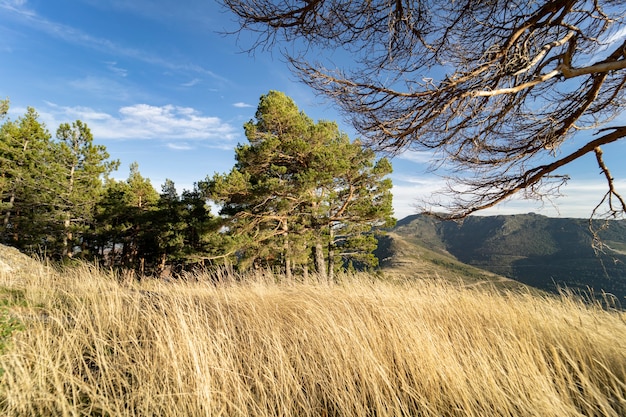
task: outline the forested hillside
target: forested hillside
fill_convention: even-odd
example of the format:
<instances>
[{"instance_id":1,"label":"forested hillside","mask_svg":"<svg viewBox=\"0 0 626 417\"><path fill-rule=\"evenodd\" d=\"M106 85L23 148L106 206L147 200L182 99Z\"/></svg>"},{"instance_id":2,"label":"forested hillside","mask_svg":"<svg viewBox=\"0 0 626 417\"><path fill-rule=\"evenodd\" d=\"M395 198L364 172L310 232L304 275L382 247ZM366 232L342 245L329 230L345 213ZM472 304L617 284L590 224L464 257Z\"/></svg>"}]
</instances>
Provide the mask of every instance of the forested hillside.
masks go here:
<instances>
[{"instance_id":1,"label":"forested hillside","mask_svg":"<svg viewBox=\"0 0 626 417\"><path fill-rule=\"evenodd\" d=\"M585 291L592 290L599 296L604 292L610 293L623 302L626 292L626 221L610 221L605 229L600 227L605 223L595 223L601 247L594 243L587 219L551 218L534 214L504 216L470 217L461 223L450 221L441 221L431 217L418 215L408 217L398 222L395 232L419 245L451 254L460 261L519 281L538 288L554 291L560 286Z\"/></svg>"}]
</instances>

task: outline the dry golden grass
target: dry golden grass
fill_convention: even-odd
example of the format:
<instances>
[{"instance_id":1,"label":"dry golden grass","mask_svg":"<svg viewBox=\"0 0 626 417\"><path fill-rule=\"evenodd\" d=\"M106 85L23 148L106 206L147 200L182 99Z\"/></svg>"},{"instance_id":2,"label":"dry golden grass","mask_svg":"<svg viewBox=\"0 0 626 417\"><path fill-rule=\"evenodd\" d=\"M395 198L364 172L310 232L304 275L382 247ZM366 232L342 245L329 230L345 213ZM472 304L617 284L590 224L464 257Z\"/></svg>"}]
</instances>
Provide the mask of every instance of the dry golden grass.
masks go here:
<instances>
[{"instance_id":1,"label":"dry golden grass","mask_svg":"<svg viewBox=\"0 0 626 417\"><path fill-rule=\"evenodd\" d=\"M18 282L5 273L0 283L21 297L20 305L8 308L24 323L24 330L15 331L0 358L0 414L10 416L417 416L625 416L626 412L626 327L623 315L583 305L569 298L555 299L466 288L432 280L399 285L374 280L366 276L346 277L341 284L331 286L312 283L278 283L272 274L250 276L240 283L230 282L225 274L218 286L201 276L197 282L165 283L155 281L119 284L113 276L86 266L66 273L35 274Z\"/></svg>"}]
</instances>

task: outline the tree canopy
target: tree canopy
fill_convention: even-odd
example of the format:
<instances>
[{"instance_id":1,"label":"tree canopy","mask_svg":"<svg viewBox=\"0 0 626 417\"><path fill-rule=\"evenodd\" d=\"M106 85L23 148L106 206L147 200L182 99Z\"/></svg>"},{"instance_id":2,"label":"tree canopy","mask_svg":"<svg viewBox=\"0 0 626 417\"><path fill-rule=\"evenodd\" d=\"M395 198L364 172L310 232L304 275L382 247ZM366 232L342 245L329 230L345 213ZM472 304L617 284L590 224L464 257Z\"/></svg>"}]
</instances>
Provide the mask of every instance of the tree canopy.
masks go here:
<instances>
[{"instance_id":1,"label":"tree canopy","mask_svg":"<svg viewBox=\"0 0 626 417\"><path fill-rule=\"evenodd\" d=\"M322 275L334 273L335 259L354 259L369 265L376 259L370 253L377 245L370 231L374 225L392 224L391 181L386 177L391 171L391 164L384 158L377 160L373 151L365 148L357 141L351 142L347 135L339 131L336 123L325 121L314 122L299 109L293 101L283 93L272 91L262 96L254 119L244 125L248 143L236 147L236 164L229 174L216 174L205 183L206 192L221 208L221 213L226 219L227 234L231 236L230 253L264 266L281 265L288 277L295 266L306 270L310 262L314 260L316 270Z\"/></svg>"},{"instance_id":2,"label":"tree canopy","mask_svg":"<svg viewBox=\"0 0 626 417\"><path fill-rule=\"evenodd\" d=\"M38 120L39 116L35 110L29 107L25 115L14 121L8 120L0 126L0 208L3 219L0 237L4 243L8 243L30 252L43 252L48 256L57 258L72 257L75 249L85 245L84 233L94 226L94 211L103 190L103 181L118 165L118 161L109 161L109 156L104 146L93 144L93 138L87 125L79 121L61 124L54 141L45 125Z\"/></svg>"},{"instance_id":3,"label":"tree canopy","mask_svg":"<svg viewBox=\"0 0 626 417\"><path fill-rule=\"evenodd\" d=\"M95 207L103 191L103 180L120 165L118 161L109 161L110 156L103 145L95 145L89 127L81 121L77 120L71 124L67 123L61 124L57 130L56 157L49 165L52 172L59 177L58 186L58 201L53 208L60 213L56 216L63 222L64 235L62 242L64 256L71 257L74 244L81 244L78 240L72 241L78 232L80 236L88 227L93 226L93 219Z\"/></svg>"},{"instance_id":4,"label":"tree canopy","mask_svg":"<svg viewBox=\"0 0 626 417\"><path fill-rule=\"evenodd\" d=\"M602 147L626 137L626 126L608 124L624 110L626 77L625 15L622 0L468 0L449 2L432 0L366 1L340 0L312 0L304 2L268 0L221 0L237 16L241 30L251 30L259 34L251 49L290 44L282 49L297 74L306 84L333 100L372 147L394 153L409 149L433 152L433 169L444 168L450 182L447 192L452 200L430 201L425 209L446 209L450 217L460 218L498 203L517 193L536 199L557 195L569 177L558 170L586 154L593 154L607 182L607 190L592 215L612 217L624 215L626 205L603 158ZM332 51L338 48L348 52L354 60L338 67L320 59L319 49ZM592 139L584 130L595 132Z\"/></svg>"}]
</instances>

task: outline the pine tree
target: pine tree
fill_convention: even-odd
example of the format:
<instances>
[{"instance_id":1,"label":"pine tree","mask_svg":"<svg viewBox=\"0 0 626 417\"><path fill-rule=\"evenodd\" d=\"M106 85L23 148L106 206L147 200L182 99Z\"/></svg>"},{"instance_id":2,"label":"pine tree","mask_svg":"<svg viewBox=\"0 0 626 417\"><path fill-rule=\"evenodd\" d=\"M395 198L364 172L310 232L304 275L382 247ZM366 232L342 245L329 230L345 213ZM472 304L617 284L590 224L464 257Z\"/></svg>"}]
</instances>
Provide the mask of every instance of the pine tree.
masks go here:
<instances>
[{"instance_id":1,"label":"pine tree","mask_svg":"<svg viewBox=\"0 0 626 417\"><path fill-rule=\"evenodd\" d=\"M195 185L193 191L185 190L180 197L173 181L167 179L163 185L158 204L158 209L150 213L147 227L153 232L158 249L158 258L155 266L156 272L160 274L169 269L174 268L178 270L189 268L197 264L202 264L204 259L215 252L217 223L211 214L209 206Z\"/></svg>"},{"instance_id":2,"label":"pine tree","mask_svg":"<svg viewBox=\"0 0 626 417\"><path fill-rule=\"evenodd\" d=\"M386 152L398 153L409 149L433 153L433 171L441 170L446 179L444 188L422 203L422 211L457 220L517 196L538 201L559 196L570 178L566 167L576 161L594 159L606 183L606 189L598 192L598 203L590 214L607 220L626 217L626 199L606 162L603 148L626 139L626 125L623 118L626 99L626 43L624 36L626 17L624 0L577 1L573 0L372 1L346 0L222 0L235 15L243 32L250 31L252 49L279 49L300 80L335 103L368 144ZM339 66L332 60L334 50L345 51Z\"/></svg>"},{"instance_id":3,"label":"pine tree","mask_svg":"<svg viewBox=\"0 0 626 417\"><path fill-rule=\"evenodd\" d=\"M58 213L59 220L63 222L62 256L71 258L73 246L81 242L84 231L93 224L94 209L104 190L104 179L119 166L119 161L108 161L109 155L103 145L93 145L93 137L87 125L78 120L70 125L66 123L61 125L57 131L57 157L55 161L53 174L59 178L59 192L55 209Z\"/></svg>"},{"instance_id":4,"label":"pine tree","mask_svg":"<svg viewBox=\"0 0 626 417\"><path fill-rule=\"evenodd\" d=\"M371 231L374 225L389 227L395 223L392 214L391 180L387 177L392 171L391 163L384 157L376 161L374 152L361 146L359 141L350 142L346 135L334 135L327 145L320 148L312 165L312 171L324 175L318 175L314 187L317 198L312 222L317 233L317 251L321 250L319 244L320 240L327 240L328 278L332 280L336 268L351 260L356 261L363 266L372 267L377 265L377 260L372 253L377 246L377 241ZM318 271L323 272L323 265L317 265Z\"/></svg>"},{"instance_id":5,"label":"pine tree","mask_svg":"<svg viewBox=\"0 0 626 417\"><path fill-rule=\"evenodd\" d=\"M51 154L51 136L44 124L39 122L39 116L33 108L29 107L25 115L14 121L7 121L0 128L0 170L2 177L0 193L2 200L2 238L4 242L32 252L45 248L48 242L54 239L55 231L52 225L50 209L54 192L54 185L50 181L48 169L54 158Z\"/></svg>"},{"instance_id":6,"label":"pine tree","mask_svg":"<svg viewBox=\"0 0 626 417\"><path fill-rule=\"evenodd\" d=\"M128 214L131 225L127 235L127 239L123 248L123 257L126 265L136 268L142 276L145 272L147 259L153 259L157 258L158 248L155 238L154 230L149 227L148 219L153 211L157 210L157 206L159 199L159 194L154 188L149 180L141 175L137 162L131 164L129 176L126 182L128 186L128 191L125 201L127 202Z\"/></svg>"},{"instance_id":7,"label":"pine tree","mask_svg":"<svg viewBox=\"0 0 626 417\"><path fill-rule=\"evenodd\" d=\"M226 175L217 174L207 181L206 188L212 199L222 207L221 214L228 217L227 227L233 237L231 251L236 251L239 258L268 266L280 264L288 277L295 265L306 271L313 260L319 273L326 275L324 257L328 258L328 270L332 276L335 259L339 256L369 260L362 252L371 252L371 246L337 252L335 248L349 249L349 242L364 241L363 233L369 232L373 225L391 223L391 181L385 178L391 171L391 164L384 158L375 163L375 153L364 149L358 141L350 142L348 136L340 132L335 123L324 121L315 123L301 111L291 99L282 93L271 90L267 95L262 96L254 119L243 125L249 144L237 146L235 167ZM310 257L314 246L316 256Z\"/></svg>"},{"instance_id":8,"label":"pine tree","mask_svg":"<svg viewBox=\"0 0 626 417\"><path fill-rule=\"evenodd\" d=\"M173 181L167 178L165 182L162 186L162 191L157 205L158 209L154 211L151 217L151 225L155 235L155 239L158 246L158 265L155 267L160 274L165 270L167 262L183 258L182 254L184 250L185 244L184 232L186 227L184 216L184 206L179 196Z\"/></svg>"},{"instance_id":9,"label":"pine tree","mask_svg":"<svg viewBox=\"0 0 626 417\"><path fill-rule=\"evenodd\" d=\"M120 250L126 241L126 236L131 226L131 219L129 215L129 207L128 203L129 185L124 181L117 181L110 179L106 181L102 197L98 202L95 209L95 225L91 239L94 253L97 253L99 258L104 260L106 266L121 266L122 260Z\"/></svg>"},{"instance_id":10,"label":"pine tree","mask_svg":"<svg viewBox=\"0 0 626 417\"><path fill-rule=\"evenodd\" d=\"M96 235L100 245L99 252L107 261L107 265L130 268L137 271L141 275L145 275L146 267L152 265L158 257L159 250L156 238L156 231L151 223L154 212L158 209L159 195L149 180L141 175L137 162L131 164L129 176L125 182L109 180L106 185L103 197L96 207L97 215L97 231Z\"/></svg>"},{"instance_id":11,"label":"pine tree","mask_svg":"<svg viewBox=\"0 0 626 417\"><path fill-rule=\"evenodd\" d=\"M183 207L183 221L185 225L183 255L186 263L197 264L203 265L205 260L212 257L219 252L224 243L222 241L222 235L218 232L221 225L220 219L212 215L211 210L198 184L194 184L193 190L185 190L182 192L181 203Z\"/></svg>"},{"instance_id":12,"label":"pine tree","mask_svg":"<svg viewBox=\"0 0 626 417\"><path fill-rule=\"evenodd\" d=\"M87 228L93 225L95 204L99 199L103 178L118 166L116 161L108 162L109 155L104 147L94 145L92 136L87 126L78 120L70 126L62 123L57 132L57 141L53 141L44 124L39 122L37 112L32 108L28 108L26 114L15 121L9 121L0 126L0 166L1 170L0 193L2 200L2 240L28 252L38 252L51 257L64 257L72 255L72 248L80 243L84 250L87 246L84 234Z\"/></svg>"}]
</instances>

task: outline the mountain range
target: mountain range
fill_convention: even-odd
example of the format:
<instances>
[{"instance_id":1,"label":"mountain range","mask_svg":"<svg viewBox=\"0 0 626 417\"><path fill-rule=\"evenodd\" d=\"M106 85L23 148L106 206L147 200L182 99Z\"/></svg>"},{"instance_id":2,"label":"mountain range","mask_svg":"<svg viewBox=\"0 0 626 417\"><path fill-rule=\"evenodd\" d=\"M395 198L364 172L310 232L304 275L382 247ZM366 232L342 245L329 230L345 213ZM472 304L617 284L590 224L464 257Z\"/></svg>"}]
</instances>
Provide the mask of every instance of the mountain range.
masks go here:
<instances>
[{"instance_id":1,"label":"mountain range","mask_svg":"<svg viewBox=\"0 0 626 417\"><path fill-rule=\"evenodd\" d=\"M406 275L439 276L456 276L465 281L480 283L497 282L499 286L513 287L522 284L544 291L555 292L565 288L587 296L608 298L619 304L626 304L626 221L620 220L590 222L585 219L553 218L532 213L528 214L489 216L471 216L461 222L439 220L431 216L415 215L407 217L397 222L396 226L379 239L379 248L376 253L383 271L401 272ZM598 232L595 241L592 230Z\"/></svg>"}]
</instances>

